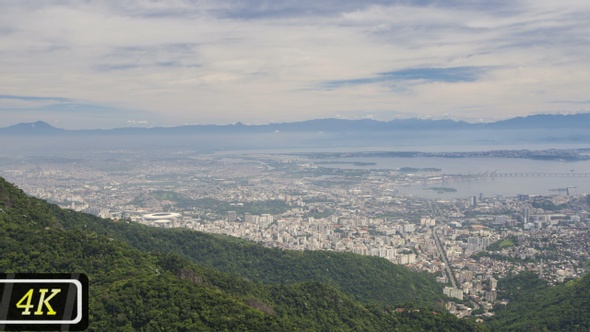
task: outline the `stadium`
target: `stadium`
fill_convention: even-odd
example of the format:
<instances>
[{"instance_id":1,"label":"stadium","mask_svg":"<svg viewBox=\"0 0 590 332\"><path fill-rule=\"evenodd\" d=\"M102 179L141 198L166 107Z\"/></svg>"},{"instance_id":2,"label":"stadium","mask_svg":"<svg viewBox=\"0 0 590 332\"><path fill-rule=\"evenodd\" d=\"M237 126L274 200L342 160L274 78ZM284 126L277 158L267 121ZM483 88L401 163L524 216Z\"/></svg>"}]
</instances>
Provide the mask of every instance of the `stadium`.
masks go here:
<instances>
[{"instance_id":1,"label":"stadium","mask_svg":"<svg viewBox=\"0 0 590 332\"><path fill-rule=\"evenodd\" d=\"M174 227L178 227L178 219L181 218L181 214L175 213L160 212L156 213L146 214L142 216L144 223L166 228Z\"/></svg>"}]
</instances>

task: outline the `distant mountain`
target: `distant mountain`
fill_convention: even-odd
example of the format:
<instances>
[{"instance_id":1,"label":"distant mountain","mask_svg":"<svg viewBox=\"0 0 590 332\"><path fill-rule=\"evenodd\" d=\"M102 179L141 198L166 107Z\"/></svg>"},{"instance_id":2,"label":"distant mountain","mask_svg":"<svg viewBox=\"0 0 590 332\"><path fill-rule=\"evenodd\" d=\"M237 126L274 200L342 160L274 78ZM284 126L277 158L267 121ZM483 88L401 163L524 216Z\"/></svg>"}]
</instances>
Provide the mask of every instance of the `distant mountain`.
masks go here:
<instances>
[{"instance_id":1,"label":"distant mountain","mask_svg":"<svg viewBox=\"0 0 590 332\"><path fill-rule=\"evenodd\" d=\"M579 114L562 115L558 114L545 114L533 115L525 117L518 117L510 119L487 124L480 125L481 127L485 127L493 129L552 129L579 128L589 128L590 124L590 113L583 113Z\"/></svg>"},{"instance_id":2,"label":"distant mountain","mask_svg":"<svg viewBox=\"0 0 590 332\"><path fill-rule=\"evenodd\" d=\"M9 135L14 135L21 136L19 135L28 136L49 135L62 134L66 132L66 130L54 127L47 123L42 121L38 121L33 123L22 123L11 126L4 128L0 128L0 134Z\"/></svg>"},{"instance_id":3,"label":"distant mountain","mask_svg":"<svg viewBox=\"0 0 590 332\"><path fill-rule=\"evenodd\" d=\"M590 127L590 113L568 115L544 114L519 117L491 123L478 123L474 124L461 121L445 120L401 119L385 122L368 119L358 120L330 119L318 119L299 122L258 125L246 125L239 123L228 125L190 125L171 127L137 128L120 128L108 130L69 130L59 129L41 121L33 123L23 123L0 129L0 135L20 135L24 136L43 135L181 135L216 134L250 134L273 133L386 133L404 131L417 131L421 132L434 131L474 130L487 129L493 130L514 129L544 129L549 130L575 128L582 129Z\"/></svg>"},{"instance_id":4,"label":"distant mountain","mask_svg":"<svg viewBox=\"0 0 590 332\"><path fill-rule=\"evenodd\" d=\"M434 146L438 149L455 150L458 146L474 148L517 145L590 144L590 113L571 115L538 115L495 122L474 124L461 121L444 120L400 119L386 122L373 120L318 119L299 122L250 125L240 123L225 125L189 125L173 127L134 128L121 128L105 130L69 130L59 129L42 122L22 124L0 129L0 151L10 154L26 153L63 155L65 149L81 152L118 149L140 150L144 149L166 151L173 149L189 149L202 152L277 149L286 151L290 149L303 149L378 148L391 149L397 146L418 147ZM1 139L1 137L13 137L17 139Z\"/></svg>"},{"instance_id":5,"label":"distant mountain","mask_svg":"<svg viewBox=\"0 0 590 332\"><path fill-rule=\"evenodd\" d=\"M440 120L402 119L385 122L367 119L359 120L329 119L320 119L301 122L272 124L261 126L266 128L278 130L282 132L367 132L380 131L403 130L440 130L468 128L470 125L464 121Z\"/></svg>"}]
</instances>

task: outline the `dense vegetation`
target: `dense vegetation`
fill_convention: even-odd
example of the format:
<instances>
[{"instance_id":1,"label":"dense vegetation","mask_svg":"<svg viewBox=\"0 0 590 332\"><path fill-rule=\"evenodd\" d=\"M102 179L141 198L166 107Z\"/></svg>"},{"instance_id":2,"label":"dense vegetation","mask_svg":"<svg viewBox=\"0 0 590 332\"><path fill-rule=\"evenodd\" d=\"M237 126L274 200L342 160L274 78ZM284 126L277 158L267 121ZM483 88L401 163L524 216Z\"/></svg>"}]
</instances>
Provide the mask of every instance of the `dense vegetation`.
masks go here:
<instances>
[{"instance_id":1,"label":"dense vegetation","mask_svg":"<svg viewBox=\"0 0 590 332\"><path fill-rule=\"evenodd\" d=\"M498 298L507 298L510 302L506 305L498 305L495 316L488 322L493 329L505 331L586 331L590 330L590 275L554 287L550 287L532 272L526 272L516 276L500 280Z\"/></svg>"},{"instance_id":2,"label":"dense vegetation","mask_svg":"<svg viewBox=\"0 0 590 332\"><path fill-rule=\"evenodd\" d=\"M566 208L566 204L561 204L557 205L550 200L548 199L537 199L539 200L535 200L531 203L532 207L536 208L540 208L546 211L558 211L563 209Z\"/></svg>"},{"instance_id":3,"label":"dense vegetation","mask_svg":"<svg viewBox=\"0 0 590 332\"><path fill-rule=\"evenodd\" d=\"M364 302L391 305L414 303L418 305L437 306L438 301L442 298L442 286L435 281L434 276L411 271L402 266L395 265L382 258L355 255L351 253L338 253L322 251L295 251L265 248L253 242L228 236L209 234L183 229L161 229L123 221L116 223L112 221L60 208L26 196L27 204L37 204L34 215L30 209L24 209L21 214L30 214L30 218L44 222L51 219L62 229L90 232L127 243L132 247L144 252L175 253L201 265L211 267L223 272L239 275L255 282L268 283L290 283L310 281L317 281L327 284Z\"/></svg>"},{"instance_id":4,"label":"dense vegetation","mask_svg":"<svg viewBox=\"0 0 590 332\"><path fill-rule=\"evenodd\" d=\"M283 201L279 200L258 201L252 202L245 202L238 205L212 198L192 199L171 191L155 191L150 194L152 197L162 201L171 201L177 208L186 210L195 209L201 209L221 215L225 215L229 211L235 211L238 215L242 215L246 213L257 214L282 214L291 207ZM138 197L130 203L139 205L143 202L142 197Z\"/></svg>"},{"instance_id":5,"label":"dense vegetation","mask_svg":"<svg viewBox=\"0 0 590 332\"><path fill-rule=\"evenodd\" d=\"M511 247L518 244L518 238L515 236L509 236L509 237L491 244L487 247L487 250L491 252L494 251L499 251L503 249Z\"/></svg>"},{"instance_id":6,"label":"dense vegetation","mask_svg":"<svg viewBox=\"0 0 590 332\"><path fill-rule=\"evenodd\" d=\"M218 331L292 331L310 330L333 331L351 330L362 331L427 331L466 331L478 328L467 322L462 321L432 305L435 289L428 286L429 277L414 273L383 260L342 254L296 252L266 249L247 241L186 231L154 229L135 224L117 223L59 208L28 196L0 178L0 272L71 272L86 273L90 279L90 330L97 331L175 331L213 330ZM378 296L378 287L393 287L393 291L383 288L384 295ZM406 294L398 298L391 297L396 292ZM425 303L416 307L416 299ZM371 279L379 283L367 285ZM379 277L391 279L378 282ZM405 300L413 304L400 304Z\"/></svg>"}]
</instances>

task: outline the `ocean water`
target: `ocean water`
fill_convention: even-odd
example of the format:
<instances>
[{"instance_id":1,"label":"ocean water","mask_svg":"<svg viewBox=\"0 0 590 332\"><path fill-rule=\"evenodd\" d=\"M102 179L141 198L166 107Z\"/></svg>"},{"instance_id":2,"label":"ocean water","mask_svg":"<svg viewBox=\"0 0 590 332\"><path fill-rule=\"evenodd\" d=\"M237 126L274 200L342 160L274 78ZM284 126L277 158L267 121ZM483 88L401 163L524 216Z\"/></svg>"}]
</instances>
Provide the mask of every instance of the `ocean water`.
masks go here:
<instances>
[{"instance_id":1,"label":"ocean water","mask_svg":"<svg viewBox=\"0 0 590 332\"><path fill-rule=\"evenodd\" d=\"M434 174L478 174L487 172L510 173L590 173L590 161L579 161L573 162L533 160L517 158L427 158L417 157L415 158L339 158L337 161L348 162L366 162L375 163L375 165L361 166L350 164L323 164L322 167L330 167L346 169L396 169L404 167L423 168L438 168L442 171ZM515 196L519 194L538 194L545 195L566 194L553 190L574 187L571 191L578 194L590 194L590 177L528 177L497 177L429 184L424 184L395 187L399 192L427 198L439 199L452 198L462 198L482 194L486 197L493 197L499 195L507 197ZM453 188L458 191L440 193L430 190L424 190L431 187L444 187ZM334 158L326 161L336 161Z\"/></svg>"}]
</instances>

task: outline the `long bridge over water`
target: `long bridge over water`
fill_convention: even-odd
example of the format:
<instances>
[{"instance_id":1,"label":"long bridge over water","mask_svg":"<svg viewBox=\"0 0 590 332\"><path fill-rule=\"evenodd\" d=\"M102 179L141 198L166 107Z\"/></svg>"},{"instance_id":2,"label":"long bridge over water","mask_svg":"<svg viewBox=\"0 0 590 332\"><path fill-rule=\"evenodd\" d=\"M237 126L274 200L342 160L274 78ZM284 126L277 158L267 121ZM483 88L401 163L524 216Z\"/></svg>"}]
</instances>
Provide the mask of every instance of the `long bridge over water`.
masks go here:
<instances>
[{"instance_id":1,"label":"long bridge over water","mask_svg":"<svg viewBox=\"0 0 590 332\"><path fill-rule=\"evenodd\" d=\"M487 177L574 177L578 178L583 177L590 177L590 173L585 173L565 172L561 173L555 172L514 172L512 173L491 173L487 174Z\"/></svg>"},{"instance_id":2,"label":"long bridge over water","mask_svg":"<svg viewBox=\"0 0 590 332\"><path fill-rule=\"evenodd\" d=\"M455 178L468 179L496 178L508 178L531 177L552 177L575 178L590 178L590 173L568 172L483 172L485 173L467 174L442 174L441 176L443 181Z\"/></svg>"}]
</instances>

